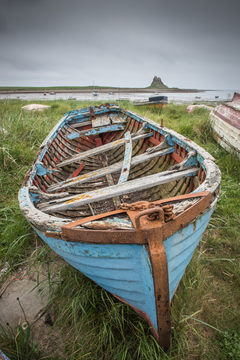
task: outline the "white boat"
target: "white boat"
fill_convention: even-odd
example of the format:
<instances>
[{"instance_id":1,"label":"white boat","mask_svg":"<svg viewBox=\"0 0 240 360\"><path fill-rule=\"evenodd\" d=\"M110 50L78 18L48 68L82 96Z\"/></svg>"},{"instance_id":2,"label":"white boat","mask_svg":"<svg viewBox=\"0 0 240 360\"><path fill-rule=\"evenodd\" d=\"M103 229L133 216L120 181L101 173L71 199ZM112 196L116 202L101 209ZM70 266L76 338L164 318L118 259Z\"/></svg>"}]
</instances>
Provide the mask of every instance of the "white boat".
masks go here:
<instances>
[{"instance_id":1,"label":"white boat","mask_svg":"<svg viewBox=\"0 0 240 360\"><path fill-rule=\"evenodd\" d=\"M235 92L232 101L227 103L218 105L211 111L210 116L211 121L213 130L213 135L217 142L225 149L229 152L235 153L240 159L240 94Z\"/></svg>"}]
</instances>

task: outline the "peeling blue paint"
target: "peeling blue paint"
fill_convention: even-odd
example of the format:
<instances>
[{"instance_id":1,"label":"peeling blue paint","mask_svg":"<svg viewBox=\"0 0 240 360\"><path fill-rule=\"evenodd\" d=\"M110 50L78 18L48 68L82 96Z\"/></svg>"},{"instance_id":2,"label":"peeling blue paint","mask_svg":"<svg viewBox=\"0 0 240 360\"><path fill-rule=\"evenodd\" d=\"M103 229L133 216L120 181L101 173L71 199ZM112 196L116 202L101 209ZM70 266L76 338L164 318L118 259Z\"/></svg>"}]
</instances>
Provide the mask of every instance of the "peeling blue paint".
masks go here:
<instances>
[{"instance_id":1,"label":"peeling blue paint","mask_svg":"<svg viewBox=\"0 0 240 360\"><path fill-rule=\"evenodd\" d=\"M39 162L38 161L35 165L35 170L37 175L40 176L46 175L48 173L52 173L52 171L51 171L46 168Z\"/></svg>"},{"instance_id":2,"label":"peeling blue paint","mask_svg":"<svg viewBox=\"0 0 240 360\"><path fill-rule=\"evenodd\" d=\"M125 128L125 126L121 124L115 124L117 125L113 125L101 127L97 129L90 129L85 133L81 136L97 135L103 133L105 133L111 131L115 131L124 130ZM73 132L66 137L71 140L77 138L78 138L82 135L78 132Z\"/></svg>"},{"instance_id":3,"label":"peeling blue paint","mask_svg":"<svg viewBox=\"0 0 240 360\"><path fill-rule=\"evenodd\" d=\"M26 207L27 205L27 187L22 187L19 192L19 196L20 202L21 207Z\"/></svg>"},{"instance_id":4,"label":"peeling blue paint","mask_svg":"<svg viewBox=\"0 0 240 360\"><path fill-rule=\"evenodd\" d=\"M150 262L146 247L141 245L115 244L107 244L75 243L67 242L63 240L46 237L43 233L35 229L39 236L59 255L64 258L67 262L108 291L120 297L135 307L141 310L147 314L151 320L156 330L157 328L157 321L153 280L151 270L149 266Z\"/></svg>"},{"instance_id":5,"label":"peeling blue paint","mask_svg":"<svg viewBox=\"0 0 240 360\"><path fill-rule=\"evenodd\" d=\"M0 349L0 359L5 360L11 360L3 353Z\"/></svg>"},{"instance_id":6,"label":"peeling blue paint","mask_svg":"<svg viewBox=\"0 0 240 360\"><path fill-rule=\"evenodd\" d=\"M39 195L35 193L29 192L30 198L33 203L35 202L36 203L40 202L40 195Z\"/></svg>"},{"instance_id":7,"label":"peeling blue paint","mask_svg":"<svg viewBox=\"0 0 240 360\"><path fill-rule=\"evenodd\" d=\"M198 165L198 161L196 156L191 156L187 162L185 163L184 167L193 167Z\"/></svg>"}]
</instances>

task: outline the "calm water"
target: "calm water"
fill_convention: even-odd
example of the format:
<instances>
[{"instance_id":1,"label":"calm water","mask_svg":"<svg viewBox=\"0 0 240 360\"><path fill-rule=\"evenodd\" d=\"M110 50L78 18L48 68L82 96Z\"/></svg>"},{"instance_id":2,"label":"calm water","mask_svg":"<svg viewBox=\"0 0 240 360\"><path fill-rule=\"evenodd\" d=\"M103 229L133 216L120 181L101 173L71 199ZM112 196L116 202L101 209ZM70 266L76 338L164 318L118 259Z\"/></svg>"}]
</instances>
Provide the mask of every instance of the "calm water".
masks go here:
<instances>
[{"instance_id":1,"label":"calm water","mask_svg":"<svg viewBox=\"0 0 240 360\"><path fill-rule=\"evenodd\" d=\"M195 101L224 101L229 100L233 97L234 90L224 90L220 91L209 91L194 93L156 93L127 93L129 92L121 93L117 92L107 93L98 93L94 97L93 92L79 93L57 93L53 95L52 94L36 93L20 94L22 93L8 94L0 94L0 99L18 99L30 101L41 100L74 100L84 100L107 101L121 100L138 101L146 101L151 96L161 95L168 96L169 102L180 103L184 102L191 103Z\"/></svg>"}]
</instances>

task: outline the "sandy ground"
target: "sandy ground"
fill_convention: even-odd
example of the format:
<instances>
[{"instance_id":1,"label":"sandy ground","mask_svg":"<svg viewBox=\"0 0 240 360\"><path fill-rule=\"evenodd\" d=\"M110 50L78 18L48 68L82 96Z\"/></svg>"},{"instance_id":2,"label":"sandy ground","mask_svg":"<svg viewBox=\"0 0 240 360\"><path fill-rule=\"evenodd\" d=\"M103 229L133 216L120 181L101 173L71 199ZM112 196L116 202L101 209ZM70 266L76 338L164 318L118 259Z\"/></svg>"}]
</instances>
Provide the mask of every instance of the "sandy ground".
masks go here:
<instances>
[{"instance_id":1,"label":"sandy ground","mask_svg":"<svg viewBox=\"0 0 240 360\"><path fill-rule=\"evenodd\" d=\"M39 349L45 354L49 356L53 356L57 355L61 358L65 358L64 353L65 344L60 329L55 326L54 321L54 316L50 312L48 307L49 297L49 272L52 278L57 278L57 270L62 266L63 261L57 257L54 262L49 265L36 264L33 268L28 266L19 269L5 280L0 288L0 325L7 330L13 329L15 332L18 326L26 327L26 321L29 325L31 330L32 340L37 344Z\"/></svg>"}]
</instances>

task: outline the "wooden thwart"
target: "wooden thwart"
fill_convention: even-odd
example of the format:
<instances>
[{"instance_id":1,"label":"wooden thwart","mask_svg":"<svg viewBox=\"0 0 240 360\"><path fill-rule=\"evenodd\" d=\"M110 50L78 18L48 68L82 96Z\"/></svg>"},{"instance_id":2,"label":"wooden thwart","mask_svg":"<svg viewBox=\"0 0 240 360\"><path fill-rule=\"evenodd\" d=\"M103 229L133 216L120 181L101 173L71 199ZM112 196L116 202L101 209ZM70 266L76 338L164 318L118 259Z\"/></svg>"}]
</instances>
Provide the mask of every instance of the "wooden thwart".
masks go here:
<instances>
[{"instance_id":1,"label":"wooden thwart","mask_svg":"<svg viewBox=\"0 0 240 360\"><path fill-rule=\"evenodd\" d=\"M78 122L70 125L69 127L71 128L75 128L73 129L89 125L93 124L92 123L92 122L91 120L87 120L87 121Z\"/></svg>"},{"instance_id":2,"label":"wooden thwart","mask_svg":"<svg viewBox=\"0 0 240 360\"><path fill-rule=\"evenodd\" d=\"M87 182L90 180L96 179L106 175L110 173L114 173L115 172L120 171L123 166L123 160L112 165L103 168L98 170L92 171L86 174L60 182L51 186L48 188L48 192L51 192L77 185ZM168 154L174 152L175 148L173 147L169 147L169 148L155 152L150 154L146 153L133 157L130 164L131 166L132 167L146 161L148 161L154 158L159 156L163 156Z\"/></svg>"},{"instance_id":3,"label":"wooden thwart","mask_svg":"<svg viewBox=\"0 0 240 360\"><path fill-rule=\"evenodd\" d=\"M108 199L125 194L144 190L161 184L165 184L172 181L178 180L183 177L194 176L198 173L199 169L195 167L186 170L174 171L167 171L137 179L132 180L122 184L115 185L101 189L84 193L77 196L71 196L61 199L40 204L39 207L42 211L49 212L60 210L64 210L81 206L90 203Z\"/></svg>"},{"instance_id":4,"label":"wooden thwart","mask_svg":"<svg viewBox=\"0 0 240 360\"><path fill-rule=\"evenodd\" d=\"M93 129L94 127L98 127L108 125L111 123L109 116L110 115L104 114L100 115L99 115L94 118L92 118L92 125Z\"/></svg>"},{"instance_id":5,"label":"wooden thwart","mask_svg":"<svg viewBox=\"0 0 240 360\"><path fill-rule=\"evenodd\" d=\"M104 126L102 127L90 129L83 130L79 131L75 131L66 136L68 137L67 138L71 140L74 139L84 136L96 135L108 132L120 131L125 129L125 126L121 124L116 124L114 125Z\"/></svg>"},{"instance_id":6,"label":"wooden thwart","mask_svg":"<svg viewBox=\"0 0 240 360\"><path fill-rule=\"evenodd\" d=\"M71 164L75 162L79 162L84 159L100 154L121 146L127 141L123 138L120 139L115 141L98 147L90 150L85 151L79 154L73 156L68 159L67 159L56 165L58 167L63 167L63 166ZM138 135L132 137L132 141L134 141L152 136L152 132L150 133L149 133Z\"/></svg>"}]
</instances>

